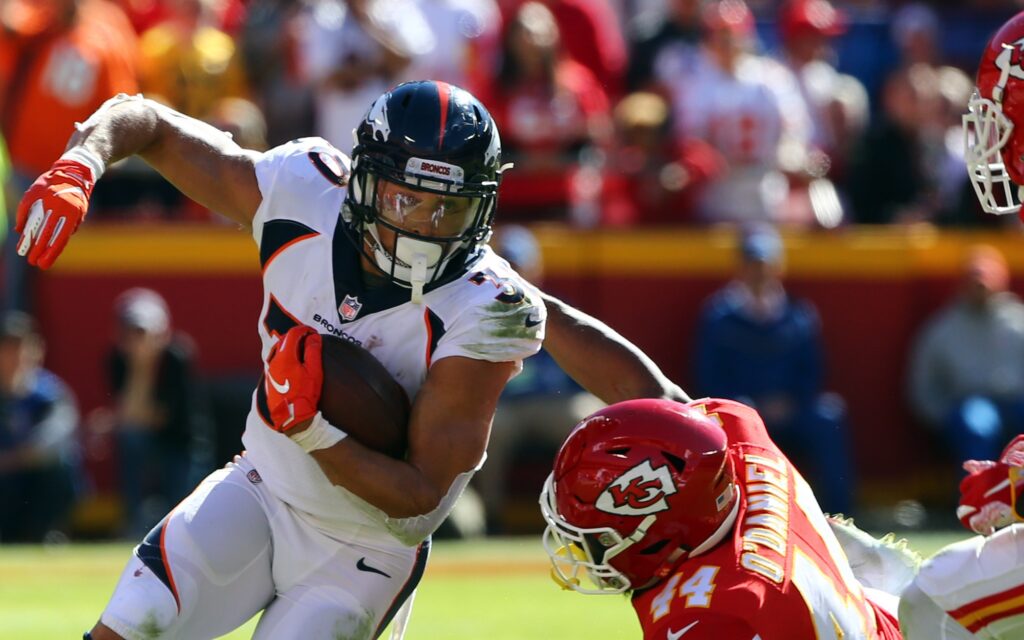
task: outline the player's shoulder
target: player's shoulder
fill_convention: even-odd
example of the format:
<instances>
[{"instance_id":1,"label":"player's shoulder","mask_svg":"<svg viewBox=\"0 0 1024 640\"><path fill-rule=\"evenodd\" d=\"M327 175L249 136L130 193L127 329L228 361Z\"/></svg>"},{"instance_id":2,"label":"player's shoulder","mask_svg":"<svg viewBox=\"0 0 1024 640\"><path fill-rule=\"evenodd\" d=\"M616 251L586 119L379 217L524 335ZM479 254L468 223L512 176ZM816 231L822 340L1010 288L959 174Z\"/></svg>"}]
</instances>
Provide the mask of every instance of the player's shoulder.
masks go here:
<instances>
[{"instance_id":1,"label":"player's shoulder","mask_svg":"<svg viewBox=\"0 0 1024 640\"><path fill-rule=\"evenodd\" d=\"M428 294L427 304L446 328L448 336L461 342L470 355L489 360L520 359L538 351L545 334L546 310L538 290L517 273L488 247L484 247L480 256L461 277Z\"/></svg>"},{"instance_id":2,"label":"player's shoulder","mask_svg":"<svg viewBox=\"0 0 1024 640\"><path fill-rule=\"evenodd\" d=\"M762 447L774 447L768 434L762 418L754 408L742 403L732 400L720 398L703 398L692 401L690 405L696 407L717 421L726 432L730 445L745 444L750 444Z\"/></svg>"},{"instance_id":3,"label":"player's shoulder","mask_svg":"<svg viewBox=\"0 0 1024 640\"><path fill-rule=\"evenodd\" d=\"M272 148L260 154L256 161L257 173L261 172L275 179L291 179L309 183L322 181L333 187L344 187L347 180L349 161L348 157L321 137L307 137L293 140Z\"/></svg>"},{"instance_id":4,"label":"player's shoulder","mask_svg":"<svg viewBox=\"0 0 1024 640\"><path fill-rule=\"evenodd\" d=\"M449 310L484 315L503 314L528 314L538 310L545 318L543 301L538 290L521 276L502 258L486 246L481 249L480 254L461 277L437 291L441 295L437 296Z\"/></svg>"},{"instance_id":5,"label":"player's shoulder","mask_svg":"<svg viewBox=\"0 0 1024 640\"><path fill-rule=\"evenodd\" d=\"M349 158L322 138L312 137L294 140L275 147L259 155L255 161L256 176L262 199L253 222L254 237L261 243L264 225L273 221L284 221L290 225L303 227L302 233L331 232L335 227L346 192L345 186L349 170Z\"/></svg>"}]
</instances>

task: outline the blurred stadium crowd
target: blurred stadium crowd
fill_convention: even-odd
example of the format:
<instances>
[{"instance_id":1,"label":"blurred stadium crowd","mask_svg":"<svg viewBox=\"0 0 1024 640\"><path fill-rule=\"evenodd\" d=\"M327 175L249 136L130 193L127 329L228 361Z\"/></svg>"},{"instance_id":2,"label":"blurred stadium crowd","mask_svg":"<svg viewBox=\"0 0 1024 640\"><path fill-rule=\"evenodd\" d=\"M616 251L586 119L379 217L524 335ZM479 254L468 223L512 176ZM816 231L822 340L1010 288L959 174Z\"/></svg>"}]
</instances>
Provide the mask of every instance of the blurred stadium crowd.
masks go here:
<instances>
[{"instance_id":1,"label":"blurred stadium crowd","mask_svg":"<svg viewBox=\"0 0 1024 640\"><path fill-rule=\"evenodd\" d=\"M742 398L758 406L782 443L788 430L794 455L809 441L808 466L826 450L838 466L821 470L825 508L849 508L852 473L841 472L846 429L842 401L823 390L815 310L786 301L780 275L772 269L780 250L772 226L824 229L860 224L1019 228L1017 218L982 215L963 167L960 118L973 87L973 68L989 34L1021 6L1008 0L902 3L877 0L541 0L5 0L0 5L0 169L10 209L25 188L61 154L74 122L82 122L112 94L140 92L232 134L241 145L262 150L297 137L319 135L348 152L353 127L375 96L402 80L431 78L462 86L481 98L499 123L506 160L516 164L502 186L499 224L557 222L579 228L730 224L760 225L744 237L737 279L704 309L698 392ZM199 462L193 453L189 394L191 345L171 332L167 306L154 292L132 291L117 303L119 337L107 367L115 408L92 420L92 428L118 431L121 498L118 534L138 535L195 479L188 469L223 462L220 451ZM63 529L81 483L70 442L77 419L71 395L53 375L41 373L42 343L29 315L7 314L0 327L0 475L8 488L0 502L0 541L33 540ZM928 331L978 332L975 354L990 345L1007 363L989 389L974 384L991 359L939 353L951 341L926 335L914 357L913 403L924 420L942 423L952 445L992 459L1008 431L1024 428L1024 360L1006 346L1024 344L1024 308L1008 290L1005 261L984 248L965 266L964 305L989 293L1001 302L988 321ZM218 222L135 158L111 167L95 190L90 220ZM584 416L592 405L538 357L536 378L521 377L522 396L557 392L576 399ZM4 272L4 308L33 312L8 236ZM527 235L509 233L508 257L528 271L537 252ZM489 511L498 509L503 478L482 476ZM740 380L730 371L713 370L731 358L765 373ZM779 346L770 353L736 353L752 341ZM492 530L503 530L500 512L487 513ZM50 505L37 515L25 505Z\"/></svg>"},{"instance_id":2,"label":"blurred stadium crowd","mask_svg":"<svg viewBox=\"0 0 1024 640\"><path fill-rule=\"evenodd\" d=\"M517 164L502 192L504 221L562 220L580 226L709 223L753 220L830 227L845 223L1001 224L998 218L978 217L960 162L959 118L973 85L970 74L986 37L1017 5L996 0L923 4L861 0L833 5L824 0L753 1L652 0L122 0L6 0L0 16L0 120L10 155L15 191L46 169L63 148L72 122L82 121L114 92L140 92L232 133L241 145L261 149L301 136L320 135L344 151L351 148L351 128L374 96L399 81L428 77L463 86L482 99L498 121L509 160ZM195 219L208 217L142 166L126 163L102 182L95 197L95 217Z\"/></svg>"}]
</instances>

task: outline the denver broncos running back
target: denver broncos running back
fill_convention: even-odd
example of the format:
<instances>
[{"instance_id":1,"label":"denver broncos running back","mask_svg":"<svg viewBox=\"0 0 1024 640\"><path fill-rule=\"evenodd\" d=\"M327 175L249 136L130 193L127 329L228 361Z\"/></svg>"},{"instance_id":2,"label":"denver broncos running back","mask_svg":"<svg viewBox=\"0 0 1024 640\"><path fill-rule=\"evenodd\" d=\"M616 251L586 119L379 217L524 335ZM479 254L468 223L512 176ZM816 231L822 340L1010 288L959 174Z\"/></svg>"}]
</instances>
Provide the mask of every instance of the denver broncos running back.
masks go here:
<instances>
[{"instance_id":1,"label":"denver broncos running back","mask_svg":"<svg viewBox=\"0 0 1024 640\"><path fill-rule=\"evenodd\" d=\"M265 290L258 328L262 344L264 378L255 392L243 439L247 453L207 478L137 546L99 622L86 637L95 640L149 637L195 639L220 637L263 609L255 639L375 638L411 593L422 575L430 538L483 460L489 426L499 394L522 360L539 349L545 328L545 307L537 292L487 247L502 169L499 134L487 110L469 93L444 83L418 82L401 85L375 100L357 129L352 161L319 138L301 139L260 154L240 148L221 132L145 99L119 95L76 129L66 153L27 192L18 210L19 251L32 264L49 268L84 217L93 185L109 162L137 153L196 201L250 228L259 251ZM413 399L407 458L398 461L368 449L325 420L317 410L322 377L319 361L321 332L360 342L386 366Z\"/></svg>"},{"instance_id":2,"label":"denver broncos running back","mask_svg":"<svg viewBox=\"0 0 1024 640\"><path fill-rule=\"evenodd\" d=\"M864 594L805 480L771 441L755 410L730 400L703 399L685 405L664 400L637 400L615 404L582 421L564 442L541 496L541 508L548 525L543 542L553 564L553 575L564 587L585 593L632 593L632 602L647 640L817 640L847 638L890 640L901 638L894 617Z\"/></svg>"}]
</instances>

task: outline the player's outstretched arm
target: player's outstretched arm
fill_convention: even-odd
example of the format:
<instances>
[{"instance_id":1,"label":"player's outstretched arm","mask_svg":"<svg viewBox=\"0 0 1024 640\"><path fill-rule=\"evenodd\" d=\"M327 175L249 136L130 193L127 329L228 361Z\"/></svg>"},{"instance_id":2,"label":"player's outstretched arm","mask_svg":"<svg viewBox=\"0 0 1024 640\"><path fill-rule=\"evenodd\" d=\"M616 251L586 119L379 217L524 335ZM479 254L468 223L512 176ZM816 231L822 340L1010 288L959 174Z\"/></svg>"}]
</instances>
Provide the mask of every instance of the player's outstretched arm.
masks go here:
<instances>
[{"instance_id":1,"label":"player's outstretched arm","mask_svg":"<svg viewBox=\"0 0 1024 640\"><path fill-rule=\"evenodd\" d=\"M655 363L635 345L600 321L548 294L541 293L548 312L544 346L560 366L578 383L603 401L610 404L635 398L663 398L687 403L692 399L677 385L667 378Z\"/></svg>"},{"instance_id":2,"label":"player's outstretched arm","mask_svg":"<svg viewBox=\"0 0 1024 640\"><path fill-rule=\"evenodd\" d=\"M16 231L22 234L18 250L32 264L46 269L53 263L85 216L93 186L108 165L131 155L139 155L187 196L204 206L248 227L262 199L253 167L257 152L241 149L226 133L150 100L122 95L108 101L83 124L77 125L63 156L29 188L18 207Z\"/></svg>"}]
</instances>

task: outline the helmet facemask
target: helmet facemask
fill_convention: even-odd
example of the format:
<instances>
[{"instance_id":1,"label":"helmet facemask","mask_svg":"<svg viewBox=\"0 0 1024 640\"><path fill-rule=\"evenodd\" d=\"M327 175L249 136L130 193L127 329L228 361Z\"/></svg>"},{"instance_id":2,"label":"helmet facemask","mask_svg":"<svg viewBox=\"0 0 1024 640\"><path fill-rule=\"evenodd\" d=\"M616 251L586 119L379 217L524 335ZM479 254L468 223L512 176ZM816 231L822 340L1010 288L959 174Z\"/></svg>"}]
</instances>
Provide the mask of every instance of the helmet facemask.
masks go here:
<instances>
[{"instance_id":1,"label":"helmet facemask","mask_svg":"<svg viewBox=\"0 0 1024 640\"><path fill-rule=\"evenodd\" d=\"M563 588L593 595L611 595L624 593L634 588L629 578L609 563L616 556L643 539L651 525L656 521L657 515L646 516L631 535L624 537L612 527L582 528L569 524L558 514L553 475L549 475L541 494L540 501L541 510L547 525L542 537L542 543L552 562L551 578ZM585 576L594 587L586 587L580 579Z\"/></svg>"},{"instance_id":2,"label":"helmet facemask","mask_svg":"<svg viewBox=\"0 0 1024 640\"><path fill-rule=\"evenodd\" d=\"M1015 214L1020 211L1023 188L1011 180L1002 155L1013 131L1013 123L1005 116L999 103L980 96L976 90L968 104L968 112L963 115L965 161L970 179L984 211L993 214Z\"/></svg>"},{"instance_id":3,"label":"helmet facemask","mask_svg":"<svg viewBox=\"0 0 1024 640\"><path fill-rule=\"evenodd\" d=\"M412 301L421 302L424 287L441 280L450 264L468 261L477 247L488 240L495 206L497 184L485 184L483 189L465 187L457 166L411 157L404 171L398 171L368 155L354 154L358 160L353 166L346 206L346 219L357 234L361 251L389 280L400 286L412 289ZM433 175L428 178L421 174L424 166L443 169L454 175L448 179ZM411 230L413 226L430 232L421 234ZM394 190L389 184L407 188ZM392 239L382 238L382 230Z\"/></svg>"}]
</instances>

